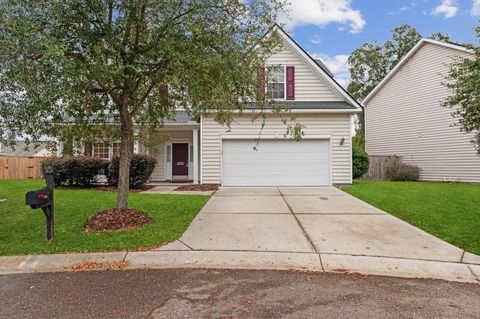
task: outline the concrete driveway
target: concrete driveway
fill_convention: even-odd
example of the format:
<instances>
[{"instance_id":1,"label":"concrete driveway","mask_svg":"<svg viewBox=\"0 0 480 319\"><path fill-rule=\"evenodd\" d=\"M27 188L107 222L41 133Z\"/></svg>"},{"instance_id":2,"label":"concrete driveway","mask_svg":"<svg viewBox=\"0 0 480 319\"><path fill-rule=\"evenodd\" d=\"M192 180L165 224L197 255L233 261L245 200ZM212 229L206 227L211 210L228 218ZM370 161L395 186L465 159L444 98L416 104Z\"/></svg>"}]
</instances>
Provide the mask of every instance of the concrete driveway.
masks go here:
<instances>
[{"instance_id":1,"label":"concrete driveway","mask_svg":"<svg viewBox=\"0 0 480 319\"><path fill-rule=\"evenodd\" d=\"M245 188L229 187L218 190L195 219L180 240L163 248L164 250L181 249L207 251L271 252L323 254L328 261L328 255L367 256L450 262L461 262L464 257L464 251L398 219L336 188L330 187L263 187ZM466 256L473 259L477 256Z\"/></svg>"}]
</instances>

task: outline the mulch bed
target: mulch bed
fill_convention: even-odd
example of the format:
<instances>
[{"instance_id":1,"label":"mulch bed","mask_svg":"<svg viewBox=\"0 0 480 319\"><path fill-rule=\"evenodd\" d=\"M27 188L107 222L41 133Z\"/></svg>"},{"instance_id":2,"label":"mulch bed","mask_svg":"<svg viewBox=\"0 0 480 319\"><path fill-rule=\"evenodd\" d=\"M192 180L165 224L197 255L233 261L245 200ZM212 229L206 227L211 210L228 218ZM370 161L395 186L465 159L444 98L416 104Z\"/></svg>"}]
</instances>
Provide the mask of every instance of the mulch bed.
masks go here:
<instances>
[{"instance_id":1,"label":"mulch bed","mask_svg":"<svg viewBox=\"0 0 480 319\"><path fill-rule=\"evenodd\" d=\"M150 223L154 220L145 213L138 210L132 209L121 210L115 209L110 209L104 211L98 212L89 218L86 223L84 229L87 232L107 232L138 228Z\"/></svg>"},{"instance_id":2,"label":"mulch bed","mask_svg":"<svg viewBox=\"0 0 480 319\"><path fill-rule=\"evenodd\" d=\"M187 185L182 185L175 189L175 191L214 191L218 190L219 186L218 184L191 184Z\"/></svg>"},{"instance_id":3,"label":"mulch bed","mask_svg":"<svg viewBox=\"0 0 480 319\"><path fill-rule=\"evenodd\" d=\"M69 186L66 185L62 186L57 186L54 188L59 189L86 189L91 190L106 191L110 191L115 192L118 190L116 186L100 185L92 186L87 188L76 186ZM153 188L156 186L151 185L147 185L143 188L139 189L130 189L129 192L133 193L142 192Z\"/></svg>"}]
</instances>

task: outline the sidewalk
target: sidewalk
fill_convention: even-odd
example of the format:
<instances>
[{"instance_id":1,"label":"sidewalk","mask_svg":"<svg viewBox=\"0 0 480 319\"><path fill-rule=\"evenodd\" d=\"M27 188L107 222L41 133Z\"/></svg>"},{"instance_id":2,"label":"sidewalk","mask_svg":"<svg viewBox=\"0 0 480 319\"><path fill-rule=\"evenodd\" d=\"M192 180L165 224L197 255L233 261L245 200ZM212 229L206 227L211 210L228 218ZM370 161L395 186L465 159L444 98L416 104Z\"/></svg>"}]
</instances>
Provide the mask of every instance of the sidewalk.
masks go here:
<instances>
[{"instance_id":1,"label":"sidewalk","mask_svg":"<svg viewBox=\"0 0 480 319\"><path fill-rule=\"evenodd\" d=\"M311 253L246 252L218 251L199 251L185 250L178 241L157 250L133 252L92 253L78 254L64 254L0 257L0 274L71 271L76 270L133 269L203 268L216 269L287 270L342 273L354 273L409 278L427 278L480 284L480 264L444 262L393 258ZM82 265L88 266L83 269Z\"/></svg>"}]
</instances>

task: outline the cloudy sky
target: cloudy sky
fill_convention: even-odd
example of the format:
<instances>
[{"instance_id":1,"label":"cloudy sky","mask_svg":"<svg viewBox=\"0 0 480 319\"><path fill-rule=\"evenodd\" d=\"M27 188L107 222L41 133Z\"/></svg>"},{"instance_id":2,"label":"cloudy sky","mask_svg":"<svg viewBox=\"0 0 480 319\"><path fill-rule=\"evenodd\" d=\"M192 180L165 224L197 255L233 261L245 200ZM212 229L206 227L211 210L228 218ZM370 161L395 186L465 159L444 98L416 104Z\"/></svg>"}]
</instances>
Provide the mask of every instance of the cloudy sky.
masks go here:
<instances>
[{"instance_id":1,"label":"cloudy sky","mask_svg":"<svg viewBox=\"0 0 480 319\"><path fill-rule=\"evenodd\" d=\"M452 40L457 42L478 44L473 30L476 25L480 25L480 0L291 0L289 16L287 22L287 29L301 46L313 56L322 59L336 76L337 80L344 86L348 83L347 59L352 51L366 42L377 40L382 42L389 38L391 29L405 23L414 26L422 35L427 36L437 31L449 34Z\"/></svg>"}]
</instances>

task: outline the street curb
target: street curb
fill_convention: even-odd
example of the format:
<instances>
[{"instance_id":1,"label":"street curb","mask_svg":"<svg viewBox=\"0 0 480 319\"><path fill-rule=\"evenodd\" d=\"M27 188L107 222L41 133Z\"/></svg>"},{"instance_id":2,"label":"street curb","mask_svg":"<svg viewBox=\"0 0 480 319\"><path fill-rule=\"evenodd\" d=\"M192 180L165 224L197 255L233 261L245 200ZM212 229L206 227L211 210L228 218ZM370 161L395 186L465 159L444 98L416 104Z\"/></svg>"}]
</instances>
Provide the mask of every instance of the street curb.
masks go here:
<instances>
[{"instance_id":1,"label":"street curb","mask_svg":"<svg viewBox=\"0 0 480 319\"><path fill-rule=\"evenodd\" d=\"M53 272L64 272L80 270L129 269L164 269L179 268L271 270L286 270L334 273L353 273L358 274L408 278L439 279L448 281L480 284L480 265L461 263L382 257L305 253L237 251L186 251L177 250L167 251L158 250L154 251L119 252L103 253L65 254L18 256L10 256L0 257L0 275L30 273ZM94 264L91 268L76 267L85 263ZM122 263L121 267L114 266Z\"/></svg>"}]
</instances>

